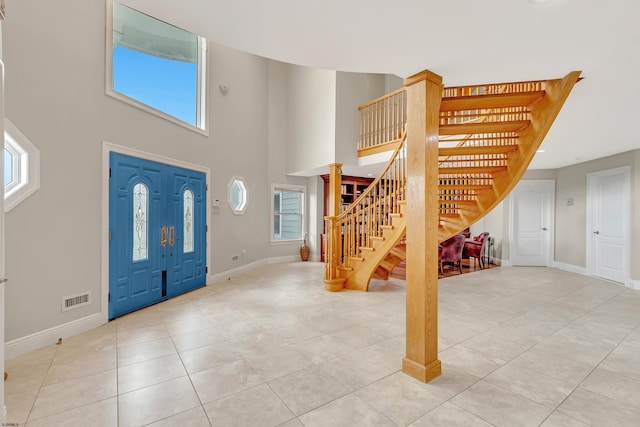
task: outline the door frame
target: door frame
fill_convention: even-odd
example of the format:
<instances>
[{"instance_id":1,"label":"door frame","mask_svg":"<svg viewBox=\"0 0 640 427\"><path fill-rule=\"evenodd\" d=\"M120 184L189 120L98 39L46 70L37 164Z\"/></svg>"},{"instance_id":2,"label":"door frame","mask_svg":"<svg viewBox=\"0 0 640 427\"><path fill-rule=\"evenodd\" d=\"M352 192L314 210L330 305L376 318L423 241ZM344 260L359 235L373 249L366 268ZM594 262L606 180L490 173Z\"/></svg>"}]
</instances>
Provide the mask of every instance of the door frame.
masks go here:
<instances>
[{"instance_id":1,"label":"door frame","mask_svg":"<svg viewBox=\"0 0 640 427\"><path fill-rule=\"evenodd\" d=\"M623 198L622 202L623 206L622 212L624 216L623 221L625 229L625 249L624 270L625 278L623 284L624 286L633 288L630 278L630 259L631 193L631 178L629 165L615 168L593 172L587 174L586 227L586 271L588 276L595 276L595 253L593 231L594 225L593 210L595 206L594 185L597 178L605 176L622 174L624 178Z\"/></svg>"},{"instance_id":2,"label":"door frame","mask_svg":"<svg viewBox=\"0 0 640 427\"><path fill-rule=\"evenodd\" d=\"M543 179L541 180L521 180L516 186L509 196L509 233L510 237L509 252L509 265L513 265L513 256L516 245L517 230L515 230L515 218L516 210L514 192L519 184L523 182L535 182L543 184L550 193L549 214L550 221L549 228L549 236L547 240L547 253L548 257L546 261L546 267L552 267L555 257L554 249L555 247L555 188L556 180L552 179Z\"/></svg>"},{"instance_id":3,"label":"door frame","mask_svg":"<svg viewBox=\"0 0 640 427\"><path fill-rule=\"evenodd\" d=\"M0 190L0 343L2 343L2 348L0 352L0 364L2 372L4 372L5 358L5 288L7 281L5 267L5 224L4 197L4 178ZM4 177L4 113L4 64L0 54L0 133L3 142L2 146L3 150L0 156L0 171ZM5 416L6 412L4 393L4 380L0 386L0 419L3 423L7 420ZM2 27L0 22L0 45L2 41Z\"/></svg>"},{"instance_id":4,"label":"door frame","mask_svg":"<svg viewBox=\"0 0 640 427\"><path fill-rule=\"evenodd\" d=\"M210 188L210 168L171 158L103 141L102 152L102 213L101 236L102 252L101 275L102 290L101 295L102 300L101 309L101 315L105 324L108 320L109 269L109 184L110 152L114 152L179 167L201 172L205 173L206 179L206 189ZM206 240L207 247L205 265L207 268L212 266L212 257L211 232L207 231ZM205 190L206 216L205 227L209 229L208 224L211 217L211 208L209 198L209 192ZM208 284L209 272L206 275Z\"/></svg>"}]
</instances>

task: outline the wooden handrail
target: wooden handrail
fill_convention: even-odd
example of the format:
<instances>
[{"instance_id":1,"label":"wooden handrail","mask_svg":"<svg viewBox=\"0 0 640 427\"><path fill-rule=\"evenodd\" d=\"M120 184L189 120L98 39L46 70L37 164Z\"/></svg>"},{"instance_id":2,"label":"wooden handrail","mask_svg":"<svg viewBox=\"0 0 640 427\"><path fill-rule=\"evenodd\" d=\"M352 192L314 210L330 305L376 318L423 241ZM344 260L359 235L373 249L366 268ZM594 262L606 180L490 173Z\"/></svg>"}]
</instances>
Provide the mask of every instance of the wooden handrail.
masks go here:
<instances>
[{"instance_id":1,"label":"wooden handrail","mask_svg":"<svg viewBox=\"0 0 640 427\"><path fill-rule=\"evenodd\" d=\"M371 248L371 240L382 235L382 230L386 227L390 227L392 217L399 213L399 204L405 200L406 175L406 128L402 134L401 141L383 171L351 205L337 217L325 217L325 233L327 239L325 259L326 263L325 276L325 281L331 281L337 278L339 269L350 269L352 263L358 260L361 251Z\"/></svg>"},{"instance_id":2,"label":"wooden handrail","mask_svg":"<svg viewBox=\"0 0 640 427\"><path fill-rule=\"evenodd\" d=\"M375 99L359 106L358 109L359 111L364 109L374 104L376 104L384 100L407 90L404 87L391 92L390 92Z\"/></svg>"}]
</instances>

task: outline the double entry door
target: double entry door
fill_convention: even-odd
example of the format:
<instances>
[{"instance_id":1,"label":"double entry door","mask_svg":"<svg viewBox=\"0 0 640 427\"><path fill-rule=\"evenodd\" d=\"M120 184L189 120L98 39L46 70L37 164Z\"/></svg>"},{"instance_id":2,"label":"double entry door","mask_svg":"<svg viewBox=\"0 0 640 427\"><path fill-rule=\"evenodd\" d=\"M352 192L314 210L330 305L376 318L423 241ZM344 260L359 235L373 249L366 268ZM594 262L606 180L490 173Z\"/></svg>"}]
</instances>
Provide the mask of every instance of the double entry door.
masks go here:
<instances>
[{"instance_id":1,"label":"double entry door","mask_svg":"<svg viewBox=\"0 0 640 427\"><path fill-rule=\"evenodd\" d=\"M204 285L206 281L206 179L204 173L122 154L110 152L109 204L109 320L114 318Z\"/></svg>"}]
</instances>

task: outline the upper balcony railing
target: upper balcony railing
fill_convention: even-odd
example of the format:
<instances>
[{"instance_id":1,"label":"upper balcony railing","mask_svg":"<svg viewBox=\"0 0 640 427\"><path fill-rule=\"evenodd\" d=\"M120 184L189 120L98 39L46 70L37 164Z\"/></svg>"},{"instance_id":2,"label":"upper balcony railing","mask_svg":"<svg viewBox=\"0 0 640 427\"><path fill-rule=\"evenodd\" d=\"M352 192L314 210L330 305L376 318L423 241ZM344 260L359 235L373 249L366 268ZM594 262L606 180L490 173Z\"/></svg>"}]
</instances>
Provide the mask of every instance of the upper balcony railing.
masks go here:
<instances>
[{"instance_id":1,"label":"upper balcony railing","mask_svg":"<svg viewBox=\"0 0 640 427\"><path fill-rule=\"evenodd\" d=\"M407 104L405 88L401 88L358 107L360 114L360 137L358 145L358 151L360 156L393 150L399 141L407 120ZM478 122L497 122L527 120L529 112L528 107L516 106L508 108L488 106L484 108L473 107L466 109L458 109L450 111L441 111L440 118L440 125L448 125ZM456 98L472 105L476 104L472 99L477 96L525 93L542 93L545 88L545 81L523 82L450 87L443 88L443 100L449 98ZM483 135L479 138L464 133L441 138L445 145L496 145L496 140L502 139L502 143L508 143L509 138L504 135Z\"/></svg>"},{"instance_id":2,"label":"upper balcony railing","mask_svg":"<svg viewBox=\"0 0 640 427\"><path fill-rule=\"evenodd\" d=\"M360 137L358 148L361 155L366 154L372 154L379 151L383 151L390 148L385 146L389 144L400 143L407 118L407 111L406 92L405 88L401 88L368 103L358 107L360 114Z\"/></svg>"}]
</instances>

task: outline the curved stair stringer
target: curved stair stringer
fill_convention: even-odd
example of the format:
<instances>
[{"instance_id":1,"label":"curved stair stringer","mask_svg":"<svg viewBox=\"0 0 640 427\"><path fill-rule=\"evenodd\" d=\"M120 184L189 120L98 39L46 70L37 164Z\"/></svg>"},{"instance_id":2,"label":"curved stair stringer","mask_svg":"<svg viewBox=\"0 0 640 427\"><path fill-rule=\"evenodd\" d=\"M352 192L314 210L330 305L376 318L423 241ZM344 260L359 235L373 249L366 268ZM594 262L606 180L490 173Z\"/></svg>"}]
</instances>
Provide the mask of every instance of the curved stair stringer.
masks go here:
<instances>
[{"instance_id":1,"label":"curved stair stringer","mask_svg":"<svg viewBox=\"0 0 640 427\"><path fill-rule=\"evenodd\" d=\"M371 240L371 248L362 248L360 257L352 263L353 269L344 271L345 280L344 285L345 289L368 291L370 280L373 276L375 271L384 260L404 238L406 234L406 217L404 213L406 206L406 202L398 202L400 208L400 212L392 217L391 226L384 229L381 237Z\"/></svg>"},{"instance_id":2,"label":"curved stair stringer","mask_svg":"<svg viewBox=\"0 0 640 427\"><path fill-rule=\"evenodd\" d=\"M545 81L545 96L531 105L531 124L518 135L518 149L512 152L508 157L506 170L493 173L493 186L489 189L477 189L476 204L465 206L460 209L460 215L448 218L442 222L439 231L438 241L441 242L462 231L483 217L500 203L505 198L521 179L564 104L573 87L580 79L581 71L575 71L568 74L562 79L549 80Z\"/></svg>"}]
</instances>

